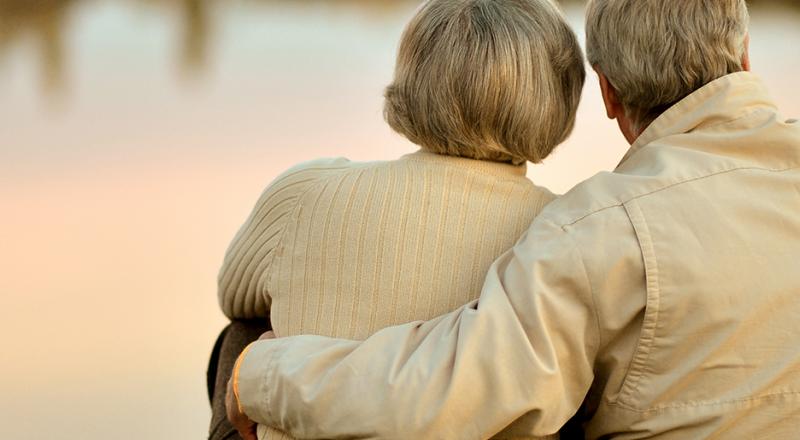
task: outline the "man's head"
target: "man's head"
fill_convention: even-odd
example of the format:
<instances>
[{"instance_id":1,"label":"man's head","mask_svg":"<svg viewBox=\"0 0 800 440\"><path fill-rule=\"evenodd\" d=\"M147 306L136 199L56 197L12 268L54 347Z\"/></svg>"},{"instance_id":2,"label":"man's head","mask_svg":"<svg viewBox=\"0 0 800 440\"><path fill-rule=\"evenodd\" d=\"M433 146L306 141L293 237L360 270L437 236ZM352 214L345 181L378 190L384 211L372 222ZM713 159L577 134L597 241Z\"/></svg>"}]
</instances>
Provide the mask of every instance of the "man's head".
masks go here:
<instances>
[{"instance_id":1,"label":"man's head","mask_svg":"<svg viewBox=\"0 0 800 440\"><path fill-rule=\"evenodd\" d=\"M654 120L668 108L704 85L725 75L749 69L749 60L747 52L749 14L744 0L591 0L587 11L587 55L589 62L598 72L609 117L617 118L623 132L631 142Z\"/></svg>"}]
</instances>

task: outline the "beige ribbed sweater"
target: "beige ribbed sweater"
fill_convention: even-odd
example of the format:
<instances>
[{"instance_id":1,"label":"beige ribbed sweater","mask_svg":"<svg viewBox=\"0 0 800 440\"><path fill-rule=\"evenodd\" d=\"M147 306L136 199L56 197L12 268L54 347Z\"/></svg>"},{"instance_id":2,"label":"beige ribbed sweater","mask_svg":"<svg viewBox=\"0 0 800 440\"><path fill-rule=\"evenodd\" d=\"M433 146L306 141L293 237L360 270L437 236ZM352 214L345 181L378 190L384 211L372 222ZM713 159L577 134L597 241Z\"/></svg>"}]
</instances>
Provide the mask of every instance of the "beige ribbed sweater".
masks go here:
<instances>
[{"instance_id":1,"label":"beige ribbed sweater","mask_svg":"<svg viewBox=\"0 0 800 440\"><path fill-rule=\"evenodd\" d=\"M415 320L427 320L449 311L478 297L487 271L494 259L513 245L537 214L556 196L525 178L525 165L518 166L417 152L389 162L354 163L344 159L324 159L301 164L281 175L265 191L230 246L219 276L219 293L222 309L229 318L270 317L277 336L312 334L360 340L382 328ZM258 438L282 438L277 431L267 433L262 427Z\"/></svg>"}]
</instances>

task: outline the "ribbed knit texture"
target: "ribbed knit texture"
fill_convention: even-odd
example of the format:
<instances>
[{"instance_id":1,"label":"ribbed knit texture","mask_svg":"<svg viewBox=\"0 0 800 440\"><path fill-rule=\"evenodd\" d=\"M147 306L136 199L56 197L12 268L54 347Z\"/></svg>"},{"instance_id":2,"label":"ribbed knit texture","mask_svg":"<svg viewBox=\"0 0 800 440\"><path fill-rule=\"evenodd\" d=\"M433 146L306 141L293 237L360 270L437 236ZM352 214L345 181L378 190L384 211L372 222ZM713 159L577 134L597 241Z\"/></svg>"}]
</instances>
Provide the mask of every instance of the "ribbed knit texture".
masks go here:
<instances>
[{"instance_id":1,"label":"ribbed knit texture","mask_svg":"<svg viewBox=\"0 0 800 440\"><path fill-rule=\"evenodd\" d=\"M302 164L283 174L267 188L229 248L219 278L220 303L226 315L232 318L266 317L269 312L277 336L312 334L361 340L382 328L415 320L426 320L450 311L478 297L488 268L501 253L511 248L539 212L556 196L525 178L525 167L418 152L390 162L355 163L342 159L325 159ZM261 429L259 438L291 438L278 432Z\"/></svg>"}]
</instances>

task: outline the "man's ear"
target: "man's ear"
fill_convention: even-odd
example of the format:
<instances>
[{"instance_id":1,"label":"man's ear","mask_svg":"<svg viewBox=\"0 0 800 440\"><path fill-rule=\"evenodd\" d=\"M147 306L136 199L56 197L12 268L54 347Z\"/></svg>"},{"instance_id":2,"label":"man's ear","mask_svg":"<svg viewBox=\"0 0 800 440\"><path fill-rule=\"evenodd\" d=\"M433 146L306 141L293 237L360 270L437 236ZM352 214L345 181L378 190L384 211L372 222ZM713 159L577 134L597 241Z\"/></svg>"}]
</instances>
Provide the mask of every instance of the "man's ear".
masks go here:
<instances>
[{"instance_id":1,"label":"man's ear","mask_svg":"<svg viewBox=\"0 0 800 440\"><path fill-rule=\"evenodd\" d=\"M595 66L594 69L598 76L602 96L606 110L609 119L614 119L624 114L623 108L618 99L617 92L610 83L605 75Z\"/></svg>"},{"instance_id":2,"label":"man's ear","mask_svg":"<svg viewBox=\"0 0 800 440\"><path fill-rule=\"evenodd\" d=\"M742 64L743 70L749 72L751 71L751 67L749 51L750 41L750 37L749 33L745 36L744 45L744 51L742 59Z\"/></svg>"}]
</instances>

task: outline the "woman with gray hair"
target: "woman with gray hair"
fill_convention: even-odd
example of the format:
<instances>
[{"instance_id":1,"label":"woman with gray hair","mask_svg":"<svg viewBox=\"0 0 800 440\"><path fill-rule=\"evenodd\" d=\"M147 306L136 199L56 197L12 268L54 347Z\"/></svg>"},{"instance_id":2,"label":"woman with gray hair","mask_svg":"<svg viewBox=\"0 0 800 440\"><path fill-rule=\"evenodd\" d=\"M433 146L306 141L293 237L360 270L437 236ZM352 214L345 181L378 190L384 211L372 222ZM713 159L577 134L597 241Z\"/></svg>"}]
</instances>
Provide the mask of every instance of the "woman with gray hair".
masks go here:
<instances>
[{"instance_id":1,"label":"woman with gray hair","mask_svg":"<svg viewBox=\"0 0 800 440\"><path fill-rule=\"evenodd\" d=\"M269 318L277 336L314 334L359 340L386 326L435 317L479 296L484 275L498 255L510 248L535 217L555 196L526 178L526 162L539 163L571 134L585 76L582 54L576 38L556 6L549 0L430 0L421 6L402 36L393 83L386 90L385 118L393 129L419 146L420 151L389 162L354 163L342 158L316 160L293 167L269 185L229 247L219 277L219 299L224 312L230 319ZM258 438L282 438L284 434L260 426ZM256 393L260 390L238 389L235 369L233 383L235 393Z\"/></svg>"}]
</instances>

